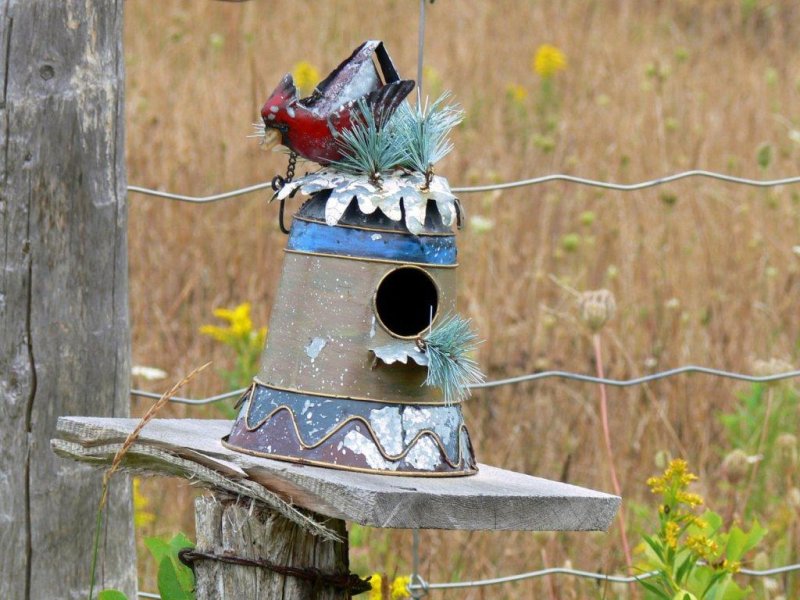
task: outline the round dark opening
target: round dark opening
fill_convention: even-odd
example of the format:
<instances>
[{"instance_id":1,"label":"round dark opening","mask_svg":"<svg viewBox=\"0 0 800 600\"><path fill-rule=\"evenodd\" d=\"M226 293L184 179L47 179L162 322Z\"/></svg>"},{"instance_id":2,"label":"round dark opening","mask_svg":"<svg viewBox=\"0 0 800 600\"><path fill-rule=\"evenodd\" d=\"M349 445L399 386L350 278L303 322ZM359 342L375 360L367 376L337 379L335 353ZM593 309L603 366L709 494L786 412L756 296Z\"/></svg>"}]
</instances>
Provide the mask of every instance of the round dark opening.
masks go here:
<instances>
[{"instance_id":1,"label":"round dark opening","mask_svg":"<svg viewBox=\"0 0 800 600\"><path fill-rule=\"evenodd\" d=\"M431 276L422 269L415 267L400 267L388 273L379 283L375 297L375 310L379 320L389 333L399 337L415 337L427 329L436 315L438 307L438 290Z\"/></svg>"}]
</instances>

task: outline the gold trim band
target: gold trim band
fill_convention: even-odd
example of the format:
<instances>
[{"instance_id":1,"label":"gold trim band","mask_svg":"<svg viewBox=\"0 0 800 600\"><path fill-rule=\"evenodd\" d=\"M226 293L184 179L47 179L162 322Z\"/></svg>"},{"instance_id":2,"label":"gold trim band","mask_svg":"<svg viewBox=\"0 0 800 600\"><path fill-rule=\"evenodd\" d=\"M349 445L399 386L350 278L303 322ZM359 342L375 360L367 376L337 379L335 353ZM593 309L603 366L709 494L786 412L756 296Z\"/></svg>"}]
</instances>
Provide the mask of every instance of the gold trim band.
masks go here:
<instances>
[{"instance_id":1,"label":"gold trim band","mask_svg":"<svg viewBox=\"0 0 800 600\"><path fill-rule=\"evenodd\" d=\"M365 227L349 224L344 224L339 222L334 226L338 227L349 228L358 230L385 233L394 233L400 235L412 235L408 232L374 227ZM418 237L455 237L455 233L451 231L450 233L429 232L425 232L417 234L412 234ZM314 219L295 215L292 220L299 220L305 222L330 226L323 220Z\"/></svg>"},{"instance_id":2,"label":"gold trim band","mask_svg":"<svg viewBox=\"0 0 800 600\"><path fill-rule=\"evenodd\" d=\"M252 401L248 407L244 422L245 429L250 432L256 431L280 411L285 410L289 412L298 441L303 449L308 450L318 448L352 421L360 421L367 429L372 437L374 445L385 460L396 462L404 458L421 438L427 435L431 437L449 466L456 468L464 462L462 439L461 432L467 429L463 422L459 424L457 436L458 440L457 449L458 463L452 462L438 434L430 429L423 429L419 431L400 454L392 455L386 452L382 445L378 436L367 419L359 415L353 415L338 423L329 431L317 441L310 444L305 442L297 424L297 420L292 408L284 404L275 408L255 425L251 426L249 417L252 406Z\"/></svg>"},{"instance_id":3,"label":"gold trim band","mask_svg":"<svg viewBox=\"0 0 800 600\"><path fill-rule=\"evenodd\" d=\"M299 464L331 468L339 470L386 476L442 477L457 477L474 475L478 473L478 469L464 469L459 471L443 472L409 471L397 471L373 469L360 467L352 467L319 461L299 458L282 455L270 454L235 446L227 442L226 438L220 440L222 446L228 449L258 457L284 461Z\"/></svg>"},{"instance_id":4,"label":"gold trim band","mask_svg":"<svg viewBox=\"0 0 800 600\"><path fill-rule=\"evenodd\" d=\"M458 263L446 265L440 264L400 261L384 259L369 258L345 255L340 255L328 253L310 252L284 248L285 253L340 259L390 264L416 266L421 267L450 269L458 267Z\"/></svg>"},{"instance_id":5,"label":"gold trim band","mask_svg":"<svg viewBox=\"0 0 800 600\"><path fill-rule=\"evenodd\" d=\"M443 406L445 407L459 405L464 401L453 402L450 406L442 401L412 401L390 400L378 398L372 398L344 395L333 393L310 391L303 390L296 388L278 386L264 382L257 377L253 377L253 381L257 384L278 391L282 391L318 397L379 403L397 405Z\"/></svg>"}]
</instances>

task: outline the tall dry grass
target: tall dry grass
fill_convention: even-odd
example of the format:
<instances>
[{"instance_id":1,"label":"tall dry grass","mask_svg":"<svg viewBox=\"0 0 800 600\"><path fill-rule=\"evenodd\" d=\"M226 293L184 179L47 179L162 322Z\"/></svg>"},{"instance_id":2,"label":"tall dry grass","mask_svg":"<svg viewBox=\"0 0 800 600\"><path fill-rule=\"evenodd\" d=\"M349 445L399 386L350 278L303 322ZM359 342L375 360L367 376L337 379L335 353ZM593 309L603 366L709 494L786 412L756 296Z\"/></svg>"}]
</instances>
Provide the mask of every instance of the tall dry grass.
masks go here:
<instances>
[{"instance_id":1,"label":"tall dry grass","mask_svg":"<svg viewBox=\"0 0 800 600\"><path fill-rule=\"evenodd\" d=\"M558 172L629 182L691 168L704 168L755 178L797 174L800 145L788 135L800 124L800 8L795 1L743 2L712 0L586 2L440 1L428 8L426 92L451 89L468 116L455 136L456 151L440 167L453 186L507 180ZM467 228L460 235L460 305L486 340L478 356L490 379L552 368L594 373L591 338L578 321L574 300L565 289L610 288L617 297L618 315L604 331L607 376L624 378L692 362L748 372L754 359L781 355L797 362L800 351L800 258L791 251L800 241L800 187L760 190L695 179L648 190L622 194L560 183L463 198L467 212L493 220L491 232ZM130 183L201 195L263 181L286 169L284 156L263 152L246 136L266 95L295 63L306 59L325 74L365 38L383 38L404 76L415 76L417 3L411 0L309 2L283 0L244 3L130 0L126 5L127 157ZM136 196L130 198L130 260L134 363L159 366L175 374L211 358L224 366L226 351L197 333L216 307L253 301L255 321L266 325L286 241L276 226L276 207L266 205L264 193L199 207ZM590 385L550 380L478 393L465 408L480 461L608 491L595 389ZM661 451L690 460L714 506L725 442L716 415L733 407L743 384L690 375L631 389L610 389L611 433L634 532L642 526L641 505L651 502L643 485ZM423 576L431 581L484 577L570 562L587 570L616 571L624 564L617 532L564 534L423 532ZM539 82L531 67L533 52L543 42L564 50L569 67L557 76L558 117L548 143L542 143L535 105ZM445 598L613 597L621 592L563 578L438 595ZM144 487L160 517L153 531L192 530L191 488L158 479ZM372 554L353 554L359 568L410 570L410 534L370 531ZM205 377L186 393L199 396L219 392L220 380ZM505 93L509 84L522 85L530 95L519 107ZM775 150L767 168L757 165L757 149L766 142ZM175 407L174 416L215 416L214 410ZM154 589L152 573L144 566L145 589Z\"/></svg>"}]
</instances>

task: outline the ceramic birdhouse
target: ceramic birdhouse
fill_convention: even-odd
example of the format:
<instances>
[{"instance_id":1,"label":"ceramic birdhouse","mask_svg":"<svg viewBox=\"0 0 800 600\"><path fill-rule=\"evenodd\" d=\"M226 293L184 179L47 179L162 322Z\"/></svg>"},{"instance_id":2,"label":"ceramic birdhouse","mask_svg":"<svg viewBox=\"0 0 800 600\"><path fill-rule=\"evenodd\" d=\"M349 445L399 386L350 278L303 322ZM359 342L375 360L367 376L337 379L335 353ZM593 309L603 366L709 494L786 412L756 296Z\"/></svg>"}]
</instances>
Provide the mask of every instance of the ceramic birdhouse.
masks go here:
<instances>
[{"instance_id":1,"label":"ceramic birdhouse","mask_svg":"<svg viewBox=\"0 0 800 600\"><path fill-rule=\"evenodd\" d=\"M460 405L469 384L482 378L470 355L476 338L456 312L456 227L461 210L445 179L433 174L432 164L450 149L444 134L459 120L456 110L440 102L424 107L387 103L381 91L390 85L369 72L371 87L359 99L347 98L338 111L353 110L349 126L334 135L343 159L280 187L275 197L282 202L299 191L310 196L293 218L259 374L241 400L241 410L225 443L232 449L265 457L342 469L400 475L455 476L476 473L476 462ZM383 144L383 152L365 161L362 155ZM281 113L266 109L265 128L277 119L268 116ZM385 55L382 72L396 73ZM340 88L364 90L364 86L340 82ZM325 96L324 82L314 95ZM370 105L377 93L380 106ZM366 69L350 69L357 76ZM336 80L336 71L325 81Z\"/></svg>"}]
</instances>

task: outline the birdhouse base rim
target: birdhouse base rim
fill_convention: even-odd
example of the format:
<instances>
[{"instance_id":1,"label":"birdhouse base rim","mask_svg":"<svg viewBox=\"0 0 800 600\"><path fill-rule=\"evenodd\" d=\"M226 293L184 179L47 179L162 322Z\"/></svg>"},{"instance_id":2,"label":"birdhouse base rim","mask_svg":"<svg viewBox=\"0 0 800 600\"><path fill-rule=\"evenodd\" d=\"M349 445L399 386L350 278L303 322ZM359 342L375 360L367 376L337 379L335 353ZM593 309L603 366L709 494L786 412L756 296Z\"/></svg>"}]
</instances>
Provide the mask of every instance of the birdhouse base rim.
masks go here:
<instances>
[{"instance_id":1,"label":"birdhouse base rim","mask_svg":"<svg viewBox=\"0 0 800 600\"><path fill-rule=\"evenodd\" d=\"M221 445L227 449L256 457L287 462L297 465L302 465L368 474L373 474L381 476L424 477L460 477L476 475L479 471L477 467L473 469L466 468L458 471L436 472L379 469L362 467L356 467L294 457L268 453L241 447L232 444L227 441L227 435L220 439Z\"/></svg>"}]
</instances>

